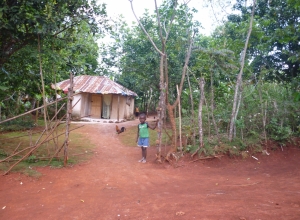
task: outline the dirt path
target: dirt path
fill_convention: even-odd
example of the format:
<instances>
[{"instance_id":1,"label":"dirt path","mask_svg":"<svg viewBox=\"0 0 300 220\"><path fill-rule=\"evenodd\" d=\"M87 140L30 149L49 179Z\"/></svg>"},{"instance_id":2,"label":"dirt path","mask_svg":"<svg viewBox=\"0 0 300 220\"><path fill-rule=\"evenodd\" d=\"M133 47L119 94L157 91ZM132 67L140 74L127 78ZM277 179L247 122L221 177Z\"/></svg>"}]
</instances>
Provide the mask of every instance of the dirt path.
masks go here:
<instances>
[{"instance_id":1,"label":"dirt path","mask_svg":"<svg viewBox=\"0 0 300 220\"><path fill-rule=\"evenodd\" d=\"M214 219L235 219L239 220L278 219L295 220L300 219L300 148L286 148L282 151L271 152L270 156L264 156L258 155L259 161L249 158L245 160L235 160L224 157L207 161L200 161L191 163L187 160L180 162L180 167L174 168L166 163L160 165L155 163L154 146L149 149L147 164L138 163L141 153L139 147L122 146L114 130L116 124L90 124L75 132L86 133L88 138L97 145L97 153L89 162L71 167L59 169L43 168L37 170L44 175L38 180L17 174L10 174L6 176L0 176L0 219L12 220L17 219L62 219L66 220L89 219L113 220L118 219L184 219L188 220L193 219L209 220ZM137 121L123 123L127 126L137 125Z\"/></svg>"}]
</instances>

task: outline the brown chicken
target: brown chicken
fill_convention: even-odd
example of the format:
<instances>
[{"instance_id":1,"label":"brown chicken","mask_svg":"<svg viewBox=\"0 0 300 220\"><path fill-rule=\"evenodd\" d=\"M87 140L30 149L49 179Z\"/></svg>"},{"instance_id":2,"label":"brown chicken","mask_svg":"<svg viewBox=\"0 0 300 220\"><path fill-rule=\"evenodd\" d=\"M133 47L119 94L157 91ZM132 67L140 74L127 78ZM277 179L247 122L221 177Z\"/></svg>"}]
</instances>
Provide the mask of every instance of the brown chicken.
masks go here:
<instances>
[{"instance_id":1,"label":"brown chicken","mask_svg":"<svg viewBox=\"0 0 300 220\"><path fill-rule=\"evenodd\" d=\"M119 129L119 128L116 124L116 133L119 134L125 131L127 129L125 127L121 127L121 129Z\"/></svg>"}]
</instances>

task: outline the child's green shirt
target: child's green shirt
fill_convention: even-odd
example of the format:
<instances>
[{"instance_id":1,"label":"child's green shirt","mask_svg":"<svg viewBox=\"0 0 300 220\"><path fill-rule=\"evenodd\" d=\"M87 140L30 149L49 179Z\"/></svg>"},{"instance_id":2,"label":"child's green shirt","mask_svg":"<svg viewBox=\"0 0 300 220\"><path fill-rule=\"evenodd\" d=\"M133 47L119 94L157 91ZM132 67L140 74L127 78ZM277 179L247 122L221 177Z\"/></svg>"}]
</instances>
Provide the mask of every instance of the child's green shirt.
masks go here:
<instances>
[{"instance_id":1,"label":"child's green shirt","mask_svg":"<svg viewBox=\"0 0 300 220\"><path fill-rule=\"evenodd\" d=\"M144 124L140 124L138 125L139 133L139 137L144 138L149 138L148 124L146 121Z\"/></svg>"}]
</instances>

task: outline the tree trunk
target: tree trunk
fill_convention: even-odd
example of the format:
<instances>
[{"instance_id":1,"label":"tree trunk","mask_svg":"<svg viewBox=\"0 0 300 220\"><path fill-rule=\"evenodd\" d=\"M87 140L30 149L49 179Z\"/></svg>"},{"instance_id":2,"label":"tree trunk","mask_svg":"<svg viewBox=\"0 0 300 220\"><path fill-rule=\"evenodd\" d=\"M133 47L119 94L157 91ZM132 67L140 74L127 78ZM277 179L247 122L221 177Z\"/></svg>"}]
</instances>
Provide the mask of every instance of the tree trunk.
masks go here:
<instances>
[{"instance_id":1,"label":"tree trunk","mask_svg":"<svg viewBox=\"0 0 300 220\"><path fill-rule=\"evenodd\" d=\"M216 123L214 115L214 93L213 80L212 71L211 73L211 111L212 119L215 129L216 134L218 141L219 144L220 142L220 141L218 129L217 123Z\"/></svg>"},{"instance_id":2,"label":"tree trunk","mask_svg":"<svg viewBox=\"0 0 300 220\"><path fill-rule=\"evenodd\" d=\"M202 117L202 113L204 98L204 88L205 82L203 77L201 77L200 80L199 84L200 90L200 94L201 98L200 96L199 109L198 117L199 131L199 148L202 148L204 146L203 139L203 128Z\"/></svg>"},{"instance_id":3,"label":"tree trunk","mask_svg":"<svg viewBox=\"0 0 300 220\"><path fill-rule=\"evenodd\" d=\"M42 86L42 93L43 101L43 105L46 106L45 88L44 83L44 79L42 69L41 53L40 38L38 34L38 44L39 60L40 74ZM44 107L43 109L44 115L45 129L48 130L47 125L47 107Z\"/></svg>"},{"instance_id":4,"label":"tree trunk","mask_svg":"<svg viewBox=\"0 0 300 220\"><path fill-rule=\"evenodd\" d=\"M161 145L163 124L165 115L165 111L166 107L165 98L166 100L165 94L166 86L164 82L164 69L163 65L164 61L164 57L165 56L161 55L160 60L160 93L159 104L157 110L157 114L159 121L157 127L158 127L157 132L157 138L156 142L157 154L156 152L157 161L161 163Z\"/></svg>"},{"instance_id":5,"label":"tree trunk","mask_svg":"<svg viewBox=\"0 0 300 220\"><path fill-rule=\"evenodd\" d=\"M176 107L179 101L179 97L177 96L176 100L172 105L168 102L167 104L168 108L169 119L171 124L172 130L172 146L173 146L168 153L167 158L168 158L171 153L177 151L175 144L175 139L174 132L176 128L176 124L174 116L174 110ZM179 86L179 90L178 94L181 95L184 81L186 73L187 73L188 65L190 58L192 50L194 36L195 35L191 36L189 42L189 46L186 53L184 66L183 67L181 77L181 81Z\"/></svg>"},{"instance_id":6,"label":"tree trunk","mask_svg":"<svg viewBox=\"0 0 300 220\"><path fill-rule=\"evenodd\" d=\"M120 101L120 95L118 95L118 99L117 112L117 120L119 123L119 115Z\"/></svg>"},{"instance_id":7,"label":"tree trunk","mask_svg":"<svg viewBox=\"0 0 300 220\"><path fill-rule=\"evenodd\" d=\"M180 99L180 95L178 87L178 85L176 85L176 87L179 99L178 106L179 123L179 143L180 151L182 154L182 137L181 122L181 108Z\"/></svg>"},{"instance_id":8,"label":"tree trunk","mask_svg":"<svg viewBox=\"0 0 300 220\"><path fill-rule=\"evenodd\" d=\"M240 105L242 101L242 86L241 84L240 89L239 96L237 102L237 107L236 112L234 117L234 121L238 120L237 119L238 114L240 107ZM233 127L234 134L234 138L236 138L236 129L237 131L236 126L236 124L234 124L234 129Z\"/></svg>"},{"instance_id":9,"label":"tree trunk","mask_svg":"<svg viewBox=\"0 0 300 220\"><path fill-rule=\"evenodd\" d=\"M239 75L238 73L236 84L234 98L233 102L233 106L231 116L230 125L228 137L229 141L232 141L233 137L233 132L235 120L234 119L236 114L239 91L242 81L242 77L245 60L246 53L250 36L252 31L252 27L254 16L256 1L257 0L253 0L253 4L252 11L251 15L249 28L245 44L244 49L242 53L241 60L241 65Z\"/></svg>"},{"instance_id":10,"label":"tree trunk","mask_svg":"<svg viewBox=\"0 0 300 220\"><path fill-rule=\"evenodd\" d=\"M267 148L267 141L266 124L266 120L267 104L268 103L266 100L265 104L263 101L262 94L261 82L260 84L261 81L260 79L258 86L257 86L260 99L261 111L262 116L263 130L263 135L265 140L265 144Z\"/></svg>"},{"instance_id":11,"label":"tree trunk","mask_svg":"<svg viewBox=\"0 0 300 220\"><path fill-rule=\"evenodd\" d=\"M150 88L150 96L149 94L148 99L146 113L147 119L148 117L149 109L151 104L152 94L152 88Z\"/></svg>"},{"instance_id":12,"label":"tree trunk","mask_svg":"<svg viewBox=\"0 0 300 220\"><path fill-rule=\"evenodd\" d=\"M188 82L190 93L191 109L191 125L193 129L192 137L193 145L194 147L196 144L196 140L195 135L196 137L195 126L195 121L194 123L195 118L194 107L193 97L192 90L190 82L188 72L187 75Z\"/></svg>"},{"instance_id":13,"label":"tree trunk","mask_svg":"<svg viewBox=\"0 0 300 220\"><path fill-rule=\"evenodd\" d=\"M169 154L169 153L176 150L175 142L174 129L176 129L176 125L174 117L174 109L177 105L179 100L177 96L176 101L171 105L168 100L168 69L166 51L166 44L171 28L175 15L175 13L173 13L169 24L168 29L164 29L165 33L165 36L162 35L163 31L160 22L160 17L158 8L156 0L154 0L155 5L155 9L157 14L156 18L157 18L159 36L161 41L161 50L159 50L150 36L147 32L142 24L137 17L134 11L133 7L132 0L129 0L131 4L131 8L134 15L141 28L147 36L149 40L155 49L160 55L160 97L158 109L159 122L158 123L158 131L157 136L158 134L157 145L157 157L159 162L161 159L161 132L163 127L163 123L165 115L166 105L167 104L168 111L173 132L172 137L172 149L168 152L167 159ZM181 94L184 80L188 65L191 53L193 42L193 37L190 36L189 43L190 43L185 59L185 63L182 72L182 76L179 89L179 94ZM177 0L175 0L173 6L175 10L177 6Z\"/></svg>"},{"instance_id":14,"label":"tree trunk","mask_svg":"<svg viewBox=\"0 0 300 220\"><path fill-rule=\"evenodd\" d=\"M203 129L202 116L202 112L204 100L204 88L205 82L203 77L201 77L199 82L200 92L199 110L198 114L198 118L199 134L199 145L197 149L191 156L192 157L197 154L200 149L203 148L204 145L203 140Z\"/></svg>"},{"instance_id":15,"label":"tree trunk","mask_svg":"<svg viewBox=\"0 0 300 220\"><path fill-rule=\"evenodd\" d=\"M73 91L73 75L71 71L70 73L70 86L68 89L68 99L67 108L66 125L65 137L64 152L64 166L68 165L67 164L68 159L68 155L69 137L70 127L71 121L72 109Z\"/></svg>"},{"instance_id":16,"label":"tree trunk","mask_svg":"<svg viewBox=\"0 0 300 220\"><path fill-rule=\"evenodd\" d=\"M46 104L45 88L44 81L43 73L42 68L41 51L40 35L38 33L38 48L39 60L40 74L42 86L42 91L43 103L44 107ZM46 107L43 108L44 122L45 126L46 134L48 134L47 119L47 107ZM48 156L50 156L50 152L48 146L48 142L47 145Z\"/></svg>"}]
</instances>

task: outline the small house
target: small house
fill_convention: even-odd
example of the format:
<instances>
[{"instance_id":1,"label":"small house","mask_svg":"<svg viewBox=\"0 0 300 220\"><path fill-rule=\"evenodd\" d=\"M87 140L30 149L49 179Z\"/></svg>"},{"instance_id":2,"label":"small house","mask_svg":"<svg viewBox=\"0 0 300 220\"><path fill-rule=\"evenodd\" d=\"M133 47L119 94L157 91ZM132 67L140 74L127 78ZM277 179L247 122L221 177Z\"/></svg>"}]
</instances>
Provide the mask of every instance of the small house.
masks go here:
<instances>
[{"instance_id":1,"label":"small house","mask_svg":"<svg viewBox=\"0 0 300 220\"><path fill-rule=\"evenodd\" d=\"M103 119L120 120L129 118L130 116L134 114L134 99L137 95L136 93L128 89L104 76L96 76L82 75L74 77L73 82L73 90L75 94L73 101L73 105L77 103L73 108L72 117L77 119L87 117L94 119ZM61 90L65 93L68 93L68 89L70 86L70 79L58 83L52 86L53 89Z\"/></svg>"}]
</instances>

